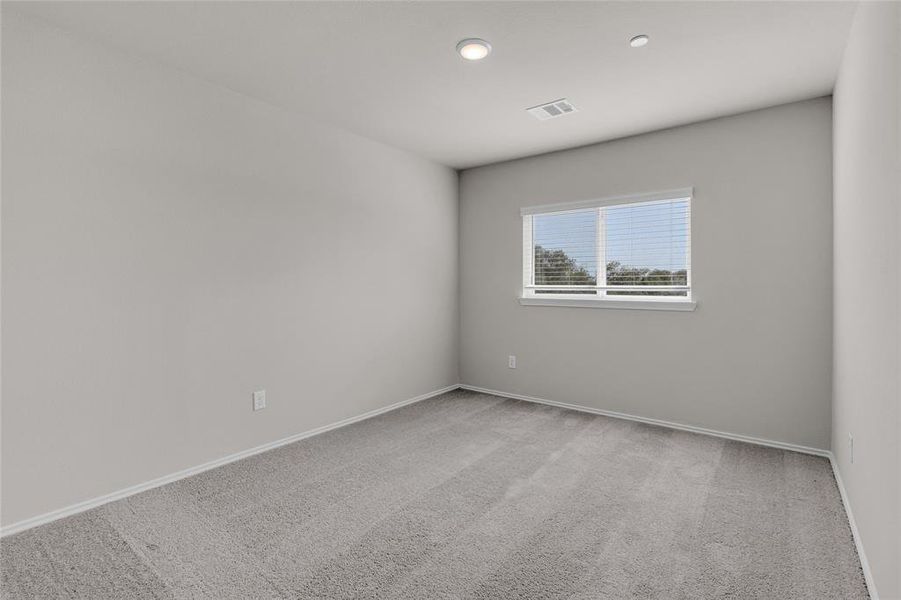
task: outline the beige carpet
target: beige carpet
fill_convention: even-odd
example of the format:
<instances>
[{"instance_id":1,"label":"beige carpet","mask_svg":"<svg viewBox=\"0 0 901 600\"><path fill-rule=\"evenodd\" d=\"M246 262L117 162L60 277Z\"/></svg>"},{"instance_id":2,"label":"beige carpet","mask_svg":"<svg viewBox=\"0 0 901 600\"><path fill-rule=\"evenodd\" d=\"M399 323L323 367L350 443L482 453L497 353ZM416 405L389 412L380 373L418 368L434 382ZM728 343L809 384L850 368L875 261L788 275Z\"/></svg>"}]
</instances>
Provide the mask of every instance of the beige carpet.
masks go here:
<instances>
[{"instance_id":1,"label":"beige carpet","mask_svg":"<svg viewBox=\"0 0 901 600\"><path fill-rule=\"evenodd\" d=\"M205 598L226 599L309 598L659 599L742 598L848 600L867 597L860 567L832 473L826 459L457 390L385 415L260 455L8 538L1 542L3 598Z\"/></svg>"}]
</instances>

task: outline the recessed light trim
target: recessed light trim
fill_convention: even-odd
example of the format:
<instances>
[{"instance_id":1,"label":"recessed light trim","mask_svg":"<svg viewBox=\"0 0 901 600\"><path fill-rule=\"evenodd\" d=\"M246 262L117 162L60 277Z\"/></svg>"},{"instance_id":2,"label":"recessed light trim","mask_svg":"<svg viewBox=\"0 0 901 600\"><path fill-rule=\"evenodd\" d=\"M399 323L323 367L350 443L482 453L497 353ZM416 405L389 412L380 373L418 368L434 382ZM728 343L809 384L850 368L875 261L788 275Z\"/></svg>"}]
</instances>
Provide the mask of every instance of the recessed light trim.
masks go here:
<instances>
[{"instance_id":1,"label":"recessed light trim","mask_svg":"<svg viewBox=\"0 0 901 600\"><path fill-rule=\"evenodd\" d=\"M630 46L634 48L642 47L648 44L649 40L649 36L645 34L641 34L635 36L631 38L630 42Z\"/></svg>"},{"instance_id":2,"label":"recessed light trim","mask_svg":"<svg viewBox=\"0 0 901 600\"><path fill-rule=\"evenodd\" d=\"M476 38L469 38L460 41L456 46L456 50L465 60L475 61L483 59L491 53L492 47L490 43L482 39Z\"/></svg>"}]
</instances>

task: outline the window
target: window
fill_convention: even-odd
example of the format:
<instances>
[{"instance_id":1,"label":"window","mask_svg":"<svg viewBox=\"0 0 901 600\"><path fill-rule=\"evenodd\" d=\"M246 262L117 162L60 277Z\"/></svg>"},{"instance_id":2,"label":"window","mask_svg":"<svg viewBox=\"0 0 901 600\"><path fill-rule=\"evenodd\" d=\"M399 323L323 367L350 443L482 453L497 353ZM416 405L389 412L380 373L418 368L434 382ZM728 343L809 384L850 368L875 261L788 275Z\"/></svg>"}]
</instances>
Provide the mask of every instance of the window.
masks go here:
<instances>
[{"instance_id":1,"label":"window","mask_svg":"<svg viewBox=\"0 0 901 600\"><path fill-rule=\"evenodd\" d=\"M692 310L695 306L691 296L691 278L690 209L692 193L691 188L667 192L573 203L523 208L523 281L522 304L555 304L559 305Z\"/></svg>"}]
</instances>

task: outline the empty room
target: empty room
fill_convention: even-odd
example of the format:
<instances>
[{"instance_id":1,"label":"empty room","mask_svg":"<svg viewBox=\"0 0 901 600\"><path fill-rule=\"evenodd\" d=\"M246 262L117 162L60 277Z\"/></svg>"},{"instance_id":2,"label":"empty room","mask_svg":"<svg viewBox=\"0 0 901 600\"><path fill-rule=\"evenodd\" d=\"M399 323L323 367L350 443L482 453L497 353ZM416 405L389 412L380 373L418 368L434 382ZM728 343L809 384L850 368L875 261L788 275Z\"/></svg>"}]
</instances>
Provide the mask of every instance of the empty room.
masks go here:
<instances>
[{"instance_id":1,"label":"empty room","mask_svg":"<svg viewBox=\"0 0 901 600\"><path fill-rule=\"evenodd\" d=\"M901 1L853 1L24 1L0 1L0 597L6 599L785 600L901 600Z\"/></svg>"}]
</instances>

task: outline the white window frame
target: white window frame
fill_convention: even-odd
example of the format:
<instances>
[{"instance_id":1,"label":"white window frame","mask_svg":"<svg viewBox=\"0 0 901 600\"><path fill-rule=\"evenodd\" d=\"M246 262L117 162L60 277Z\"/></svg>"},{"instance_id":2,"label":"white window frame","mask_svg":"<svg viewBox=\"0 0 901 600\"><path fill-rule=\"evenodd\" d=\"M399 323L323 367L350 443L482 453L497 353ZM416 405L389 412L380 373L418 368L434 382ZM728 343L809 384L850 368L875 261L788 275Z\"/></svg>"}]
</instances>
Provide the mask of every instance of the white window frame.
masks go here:
<instances>
[{"instance_id":1,"label":"white window frame","mask_svg":"<svg viewBox=\"0 0 901 600\"><path fill-rule=\"evenodd\" d=\"M519 301L520 305L635 309L650 310L694 311L697 303L692 294L691 243L691 205L693 198L693 187L573 202L525 207L520 210L523 223L523 284ZM662 202L689 199L687 254L687 286L654 286L653 290L686 290L687 296L648 296L638 297L606 296L607 289L623 291L647 291L649 286L606 286L606 228L602 226L605 213L600 208L638 203ZM596 208L601 212L596 222L600 226L597 236L597 250L598 278L596 286L571 286L575 290L596 289L598 294L589 298L582 294L558 294L553 296L535 293L540 288L566 289L570 286L538 286L534 285L532 216L543 214L556 214L582 210Z\"/></svg>"}]
</instances>

